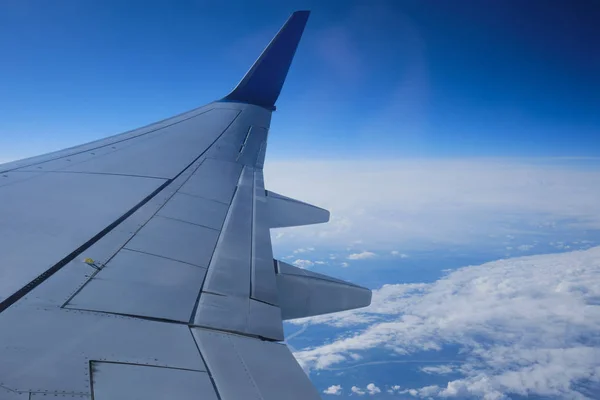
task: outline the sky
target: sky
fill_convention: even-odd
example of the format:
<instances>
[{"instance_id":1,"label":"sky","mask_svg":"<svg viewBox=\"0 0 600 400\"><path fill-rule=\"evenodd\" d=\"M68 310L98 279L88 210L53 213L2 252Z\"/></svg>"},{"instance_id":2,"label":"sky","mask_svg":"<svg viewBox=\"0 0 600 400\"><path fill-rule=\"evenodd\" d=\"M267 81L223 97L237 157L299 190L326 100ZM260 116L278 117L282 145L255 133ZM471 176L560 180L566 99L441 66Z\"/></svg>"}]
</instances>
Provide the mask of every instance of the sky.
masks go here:
<instances>
[{"instance_id":1,"label":"sky","mask_svg":"<svg viewBox=\"0 0 600 400\"><path fill-rule=\"evenodd\" d=\"M496 2L464 1L302 1L216 2L105 1L101 2L10 0L0 3L0 105L0 161L22 157L114 134L199 106L224 96L239 80L292 11L305 8L313 11L273 119L269 158L347 158L553 156L594 157L599 155L600 103L600 30L596 23L600 16L600 7L595 1Z\"/></svg>"},{"instance_id":2,"label":"sky","mask_svg":"<svg viewBox=\"0 0 600 400\"><path fill-rule=\"evenodd\" d=\"M331 210L329 224L271 230L274 256L296 266L345 279L374 290L370 308L286 322L286 342L324 398L414 399L419 398L501 399L544 398L595 399L600 391L600 201L600 26L600 3L593 1L324 1L212 2L104 1L100 2L4 0L0 10L0 162L43 153L132 129L219 99L232 89L292 11L305 8L313 11L273 117L265 173L266 188Z\"/></svg>"}]
</instances>

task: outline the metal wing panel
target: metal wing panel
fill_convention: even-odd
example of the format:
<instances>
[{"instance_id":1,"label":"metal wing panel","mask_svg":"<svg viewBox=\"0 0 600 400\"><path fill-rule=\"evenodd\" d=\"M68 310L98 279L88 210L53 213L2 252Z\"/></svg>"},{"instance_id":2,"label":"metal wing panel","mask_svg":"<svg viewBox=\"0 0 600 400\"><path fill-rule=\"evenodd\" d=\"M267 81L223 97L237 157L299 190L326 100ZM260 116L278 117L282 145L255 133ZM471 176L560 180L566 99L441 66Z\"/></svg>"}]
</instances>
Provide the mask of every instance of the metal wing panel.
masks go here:
<instances>
[{"instance_id":1,"label":"metal wing panel","mask_svg":"<svg viewBox=\"0 0 600 400\"><path fill-rule=\"evenodd\" d=\"M134 399L147 400L163 400L167 399L188 400L218 400L209 375L205 372L122 363L111 363L95 361L91 363L94 400L130 400Z\"/></svg>"},{"instance_id":2,"label":"metal wing panel","mask_svg":"<svg viewBox=\"0 0 600 400\"><path fill-rule=\"evenodd\" d=\"M245 165L252 166L252 167L256 166L261 148L267 139L268 133L268 129L264 127L252 126L245 140L240 149L237 161Z\"/></svg>"},{"instance_id":3,"label":"metal wing panel","mask_svg":"<svg viewBox=\"0 0 600 400\"><path fill-rule=\"evenodd\" d=\"M199 290L204 278L207 269L173 260L142 253L126 250L122 250L101 270L94 274L92 278L65 306L67 308L107 312L128 315L157 318L188 323Z\"/></svg>"},{"instance_id":4,"label":"metal wing panel","mask_svg":"<svg viewBox=\"0 0 600 400\"><path fill-rule=\"evenodd\" d=\"M89 362L93 360L140 364L200 371L207 370L187 325L151 321L107 314L81 311L20 305L11 307L0 314L0 353L2 357L0 364L0 374L3 386L11 390L44 392L49 394L90 395L90 390Z\"/></svg>"},{"instance_id":5,"label":"metal wing panel","mask_svg":"<svg viewBox=\"0 0 600 400\"><path fill-rule=\"evenodd\" d=\"M271 242L269 220L269 210L267 200L265 193L264 182L262 170L256 170L254 174L254 204L253 208L252 261L251 286L251 298L273 305L278 306L278 293L274 267L273 262L273 254Z\"/></svg>"},{"instance_id":6,"label":"metal wing panel","mask_svg":"<svg viewBox=\"0 0 600 400\"><path fill-rule=\"evenodd\" d=\"M97 173L104 173L169 178L173 178L190 164L209 148L227 128L239 114L239 110L215 108L198 116L176 125L161 129L158 134L143 140L137 139L138 143L132 143L127 147L66 168L65 171Z\"/></svg>"},{"instance_id":7,"label":"metal wing panel","mask_svg":"<svg viewBox=\"0 0 600 400\"><path fill-rule=\"evenodd\" d=\"M271 191L267 191L266 196L268 207L268 220L271 228L298 226L328 222L330 215L329 211L276 193Z\"/></svg>"},{"instance_id":8,"label":"metal wing panel","mask_svg":"<svg viewBox=\"0 0 600 400\"><path fill-rule=\"evenodd\" d=\"M208 368L215 382L221 400L248 399L266 400L295 399L301 400L320 399L320 396L289 350L285 345L232 334L196 328L192 328L192 332L203 355Z\"/></svg>"},{"instance_id":9,"label":"metal wing panel","mask_svg":"<svg viewBox=\"0 0 600 400\"><path fill-rule=\"evenodd\" d=\"M262 171L246 166L242 172L239 183L211 262L193 321L194 325L205 326L248 334L275 340L283 340L282 320L277 298L278 291L275 276L268 221L266 215L265 194Z\"/></svg>"},{"instance_id":10,"label":"metal wing panel","mask_svg":"<svg viewBox=\"0 0 600 400\"><path fill-rule=\"evenodd\" d=\"M281 308L282 318L286 320L330 313L365 307L370 304L372 294L370 290L356 285L292 266L281 261L277 261L278 270L277 279Z\"/></svg>"},{"instance_id":11,"label":"metal wing panel","mask_svg":"<svg viewBox=\"0 0 600 400\"><path fill-rule=\"evenodd\" d=\"M217 230L221 229L228 209L228 205L214 200L210 200L185 194L178 191L157 214L159 216L183 221Z\"/></svg>"},{"instance_id":12,"label":"metal wing panel","mask_svg":"<svg viewBox=\"0 0 600 400\"><path fill-rule=\"evenodd\" d=\"M226 204L230 203L234 192L242 169L241 165L230 162L207 158L198 169L183 186L178 192L216 201Z\"/></svg>"},{"instance_id":13,"label":"metal wing panel","mask_svg":"<svg viewBox=\"0 0 600 400\"><path fill-rule=\"evenodd\" d=\"M218 142L207 153L207 157L234 162L239 162L240 153L244 150L244 145L251 134L252 127L268 129L270 125L271 115L271 111L251 105L236 103L221 103L225 105L241 109L242 113L233 122L231 126L220 138Z\"/></svg>"},{"instance_id":14,"label":"metal wing panel","mask_svg":"<svg viewBox=\"0 0 600 400\"><path fill-rule=\"evenodd\" d=\"M133 250L191 264L200 267L208 267L219 234L218 230L186 222L159 216L154 216L124 247L129 250Z\"/></svg>"},{"instance_id":15,"label":"metal wing panel","mask_svg":"<svg viewBox=\"0 0 600 400\"><path fill-rule=\"evenodd\" d=\"M250 294L250 280L249 269L251 262L251 243L253 187L253 170L247 167L242 172L231 206L224 223L223 229L210 264L203 290L212 293L248 298Z\"/></svg>"},{"instance_id":16,"label":"metal wing panel","mask_svg":"<svg viewBox=\"0 0 600 400\"><path fill-rule=\"evenodd\" d=\"M0 302L10 296L92 239L161 187L165 180L136 177L74 174L64 173L45 173L26 180L17 182L11 185L0 187L0 223L0 256L2 264L0 271Z\"/></svg>"}]
</instances>

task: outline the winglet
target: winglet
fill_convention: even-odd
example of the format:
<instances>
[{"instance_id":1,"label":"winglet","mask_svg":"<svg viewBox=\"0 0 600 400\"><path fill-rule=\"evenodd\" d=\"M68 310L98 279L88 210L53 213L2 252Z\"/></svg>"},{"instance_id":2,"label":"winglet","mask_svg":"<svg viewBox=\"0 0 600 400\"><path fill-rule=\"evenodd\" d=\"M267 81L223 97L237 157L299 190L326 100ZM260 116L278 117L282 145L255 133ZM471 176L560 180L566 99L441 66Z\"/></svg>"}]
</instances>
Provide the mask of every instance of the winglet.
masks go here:
<instances>
[{"instance_id":1,"label":"winglet","mask_svg":"<svg viewBox=\"0 0 600 400\"><path fill-rule=\"evenodd\" d=\"M234 101L258 105L273 110L275 109L275 103L278 98L310 13L310 11L295 11L263 52L233 91L221 100L224 101Z\"/></svg>"}]
</instances>

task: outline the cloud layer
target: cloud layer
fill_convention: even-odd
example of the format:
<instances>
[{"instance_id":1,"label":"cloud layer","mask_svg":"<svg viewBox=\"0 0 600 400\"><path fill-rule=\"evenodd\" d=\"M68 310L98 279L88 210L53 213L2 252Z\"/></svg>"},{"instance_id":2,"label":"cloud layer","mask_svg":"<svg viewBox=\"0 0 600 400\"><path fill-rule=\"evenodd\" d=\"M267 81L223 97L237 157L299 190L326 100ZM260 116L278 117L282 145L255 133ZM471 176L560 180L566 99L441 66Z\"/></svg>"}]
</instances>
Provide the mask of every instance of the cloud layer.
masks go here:
<instances>
[{"instance_id":1,"label":"cloud layer","mask_svg":"<svg viewBox=\"0 0 600 400\"><path fill-rule=\"evenodd\" d=\"M385 285L374 293L372 306L366 309L294 321L299 324L326 324L341 327L354 327L357 333L318 347L304 349L294 354L308 371L331 368L345 362L356 363L363 351L376 348L388 349L401 357L427 350L440 350L449 345L458 346L465 353L462 362L429 366L424 372L442 376L453 371L461 374L462 378L451 380L444 386L404 389L406 393L419 397L472 397L496 399L512 394L585 398L581 384L600 389L600 246L586 251L516 258L461 268L431 284ZM357 390L367 393L369 388Z\"/></svg>"},{"instance_id":2,"label":"cloud layer","mask_svg":"<svg viewBox=\"0 0 600 400\"><path fill-rule=\"evenodd\" d=\"M330 209L332 216L329 224L287 229L285 235L274 241L280 243L299 241L310 244L320 243L329 246L345 246L349 243L360 241L364 249L393 251L401 244L407 248L425 244L476 243L495 237L531 232L549 232L561 228L600 229L600 170L591 168L575 167L566 161L554 160L523 161L506 159L455 160L415 159L404 161L385 162L371 161L269 161L266 168L266 181L270 189Z\"/></svg>"}]
</instances>

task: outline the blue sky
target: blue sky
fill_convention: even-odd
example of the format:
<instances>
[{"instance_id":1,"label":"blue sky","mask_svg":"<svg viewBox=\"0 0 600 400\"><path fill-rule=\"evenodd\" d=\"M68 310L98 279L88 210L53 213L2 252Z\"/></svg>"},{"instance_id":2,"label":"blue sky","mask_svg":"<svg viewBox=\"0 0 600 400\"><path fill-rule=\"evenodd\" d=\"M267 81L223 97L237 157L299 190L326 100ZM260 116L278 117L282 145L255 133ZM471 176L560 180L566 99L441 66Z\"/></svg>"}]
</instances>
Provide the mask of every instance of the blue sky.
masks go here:
<instances>
[{"instance_id":1,"label":"blue sky","mask_svg":"<svg viewBox=\"0 0 600 400\"><path fill-rule=\"evenodd\" d=\"M58 2L9 0L0 4L0 88L0 159L17 158L113 134L189 109L221 97L234 86L287 17L294 9L311 9L313 13L279 103L272 126L269 157L365 158L487 156L598 156L600 147L600 52L600 28L594 27L600 16L600 7L594 2L568 2L390 1L344 1L228 2L222 5L198 1L176 3L149 1Z\"/></svg>"}]
</instances>

